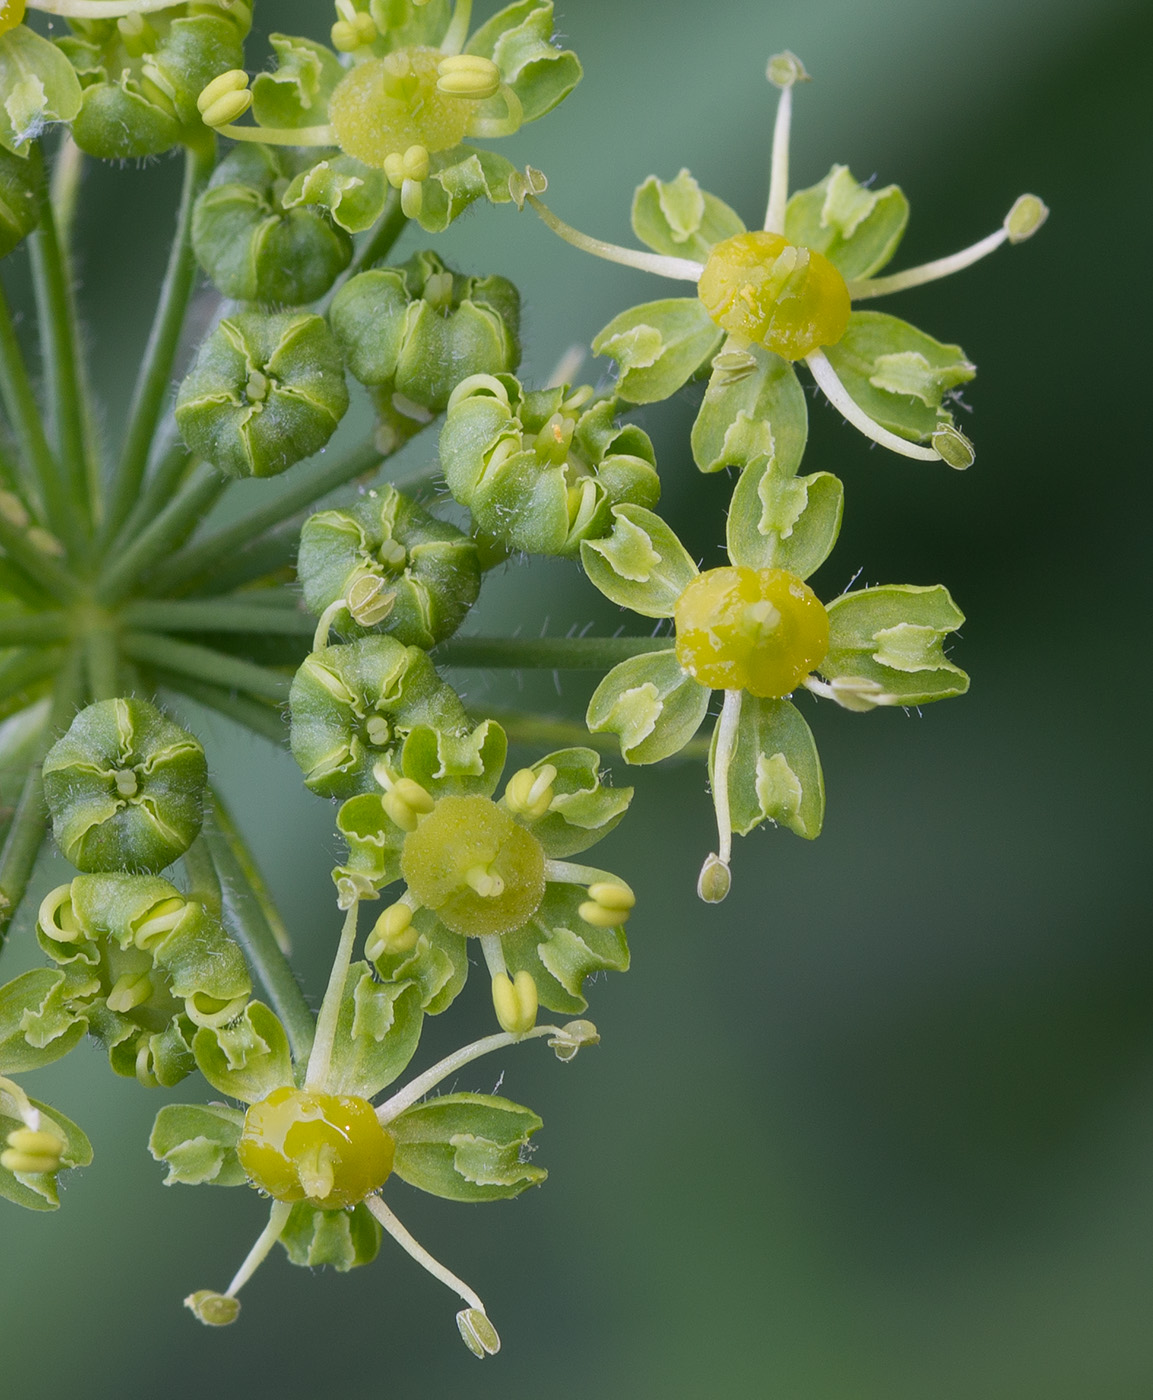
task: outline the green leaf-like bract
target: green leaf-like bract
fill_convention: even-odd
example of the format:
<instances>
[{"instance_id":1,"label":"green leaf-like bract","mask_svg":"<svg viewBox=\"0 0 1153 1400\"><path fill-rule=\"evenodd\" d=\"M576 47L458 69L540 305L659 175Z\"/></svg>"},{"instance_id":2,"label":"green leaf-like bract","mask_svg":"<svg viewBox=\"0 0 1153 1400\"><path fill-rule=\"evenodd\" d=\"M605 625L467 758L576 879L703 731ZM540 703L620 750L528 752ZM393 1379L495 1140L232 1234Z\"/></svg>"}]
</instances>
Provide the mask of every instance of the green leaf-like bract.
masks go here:
<instances>
[{"instance_id":1,"label":"green leaf-like bract","mask_svg":"<svg viewBox=\"0 0 1153 1400\"><path fill-rule=\"evenodd\" d=\"M149 1141L149 1149L155 1160L164 1162L168 1168L165 1184L234 1186L245 1184L247 1178L237 1159L236 1148L244 1123L244 1112L218 1104L202 1105L170 1104L161 1109L157 1115Z\"/></svg>"},{"instance_id":2,"label":"green leaf-like bract","mask_svg":"<svg viewBox=\"0 0 1153 1400\"><path fill-rule=\"evenodd\" d=\"M715 472L731 466L742 469L758 459L773 461L778 471L792 476L799 469L807 440L808 422L806 401L795 371L786 360L754 344L743 349L756 362L753 371L737 379L723 370L714 370L692 430L691 439L694 461L703 472Z\"/></svg>"},{"instance_id":3,"label":"green leaf-like bract","mask_svg":"<svg viewBox=\"0 0 1153 1400\"><path fill-rule=\"evenodd\" d=\"M381 1227L363 1202L348 1210L321 1210L302 1201L294 1205L279 1238L292 1264L305 1267L332 1266L340 1273L372 1262L378 1254L383 1232Z\"/></svg>"},{"instance_id":4,"label":"green leaf-like bract","mask_svg":"<svg viewBox=\"0 0 1153 1400\"><path fill-rule=\"evenodd\" d=\"M230 1026L221 1029L203 1028L197 1032L193 1046L197 1066L212 1087L229 1096L250 1104L262 1100L276 1088L293 1085L293 1068L288 1040L281 1023L272 1011L262 1003L254 1001L249 1004L240 1018Z\"/></svg>"},{"instance_id":5,"label":"green leaf-like bract","mask_svg":"<svg viewBox=\"0 0 1153 1400\"><path fill-rule=\"evenodd\" d=\"M787 204L785 234L790 243L820 252L830 260L846 280L862 279L873 275L890 261L903 235L909 215L908 201L898 186L891 185L875 190L860 185L845 166L835 165L819 184L793 194Z\"/></svg>"},{"instance_id":6,"label":"green leaf-like bract","mask_svg":"<svg viewBox=\"0 0 1153 1400\"><path fill-rule=\"evenodd\" d=\"M630 402L640 404L658 402L671 396L705 367L720 346L725 334L712 320L697 298L670 298L633 307L617 315L593 338L593 352L613 359L618 365L617 395Z\"/></svg>"},{"instance_id":7,"label":"green leaf-like bract","mask_svg":"<svg viewBox=\"0 0 1153 1400\"><path fill-rule=\"evenodd\" d=\"M687 169L683 168L672 181L663 181L652 175L635 191L631 215L633 229L637 237L655 251L663 255L705 262L715 244L746 231L740 216L716 196L703 191Z\"/></svg>"},{"instance_id":8,"label":"green leaf-like bract","mask_svg":"<svg viewBox=\"0 0 1153 1400\"><path fill-rule=\"evenodd\" d=\"M670 527L651 511L638 506L623 505L613 508L613 529L607 538L583 542L581 549L581 560L590 581L613 602L648 617L671 617L681 593L698 574L696 565Z\"/></svg>"},{"instance_id":9,"label":"green leaf-like bract","mask_svg":"<svg viewBox=\"0 0 1153 1400\"><path fill-rule=\"evenodd\" d=\"M423 1017L420 987L414 982L378 982L366 962L351 965L342 1001L330 1069L325 1081L325 1093L370 1099L403 1073L418 1045Z\"/></svg>"},{"instance_id":10,"label":"green leaf-like bract","mask_svg":"<svg viewBox=\"0 0 1153 1400\"><path fill-rule=\"evenodd\" d=\"M0 35L0 91L5 95L0 110L0 147L20 157L27 156L33 138L39 136L47 123L72 120L80 109L81 88L74 69L58 48L25 25L21 24Z\"/></svg>"},{"instance_id":11,"label":"green leaf-like bract","mask_svg":"<svg viewBox=\"0 0 1153 1400\"><path fill-rule=\"evenodd\" d=\"M745 693L742 702L737 738L729 769L728 786L732 829L743 835L768 819L809 840L820 834L825 804L823 777L815 742L806 722L792 702L782 699L763 699ZM716 732L710 756L710 782L714 782Z\"/></svg>"},{"instance_id":12,"label":"green leaf-like bract","mask_svg":"<svg viewBox=\"0 0 1153 1400\"><path fill-rule=\"evenodd\" d=\"M404 1181L434 1195L458 1201L475 1202L510 1198L543 1181L548 1173L521 1160L522 1150L543 1122L533 1111L497 1096L458 1092L425 1102L406 1111L387 1126L396 1139L395 1173Z\"/></svg>"},{"instance_id":13,"label":"green leaf-like bract","mask_svg":"<svg viewBox=\"0 0 1153 1400\"><path fill-rule=\"evenodd\" d=\"M727 521L727 546L733 564L756 569L782 568L805 580L816 571L833 550L840 529L844 497L843 483L829 472L797 477L780 472L772 460L754 463L745 470L735 487Z\"/></svg>"},{"instance_id":14,"label":"green leaf-like bract","mask_svg":"<svg viewBox=\"0 0 1153 1400\"><path fill-rule=\"evenodd\" d=\"M965 619L944 586L883 585L846 594L829 604L830 648L819 669L827 679L860 678L877 684L892 702L913 706L966 693L969 682L967 674L943 655L943 640L962 625Z\"/></svg>"},{"instance_id":15,"label":"green leaf-like bract","mask_svg":"<svg viewBox=\"0 0 1153 1400\"><path fill-rule=\"evenodd\" d=\"M632 657L611 669L595 690L588 707L586 721L591 732L606 732L618 735L622 756L631 764L655 763L679 751L690 741L704 720L712 693L681 668L674 649Z\"/></svg>"}]
</instances>

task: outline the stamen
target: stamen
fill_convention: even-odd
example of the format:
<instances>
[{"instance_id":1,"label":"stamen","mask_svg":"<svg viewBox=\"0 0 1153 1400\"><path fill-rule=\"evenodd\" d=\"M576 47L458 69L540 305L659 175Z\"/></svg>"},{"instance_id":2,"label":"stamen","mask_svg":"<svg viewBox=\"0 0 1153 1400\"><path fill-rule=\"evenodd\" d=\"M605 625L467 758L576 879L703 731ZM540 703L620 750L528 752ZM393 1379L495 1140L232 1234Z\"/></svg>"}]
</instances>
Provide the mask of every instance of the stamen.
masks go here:
<instances>
[{"instance_id":1,"label":"stamen","mask_svg":"<svg viewBox=\"0 0 1153 1400\"><path fill-rule=\"evenodd\" d=\"M511 980L506 972L492 978L492 996L494 1008L498 1021L505 1031L519 1039L535 1026L539 1003L537 987L531 973L522 968Z\"/></svg>"},{"instance_id":2,"label":"stamen","mask_svg":"<svg viewBox=\"0 0 1153 1400\"><path fill-rule=\"evenodd\" d=\"M333 127L328 125L315 127L285 128L250 126L243 127L227 124L214 127L220 135L239 142L251 142L261 144L306 147L335 147L339 144Z\"/></svg>"},{"instance_id":3,"label":"stamen","mask_svg":"<svg viewBox=\"0 0 1153 1400\"><path fill-rule=\"evenodd\" d=\"M809 80L809 76L798 58L789 51L772 56L765 71L767 79L781 90L774 126L769 193L764 228L767 232L783 234L788 193L789 149L792 108L792 88L796 82Z\"/></svg>"},{"instance_id":4,"label":"stamen","mask_svg":"<svg viewBox=\"0 0 1153 1400\"><path fill-rule=\"evenodd\" d=\"M438 65L437 90L446 94L481 101L494 97L501 88L501 75L496 63L479 55L461 55L445 57Z\"/></svg>"},{"instance_id":5,"label":"stamen","mask_svg":"<svg viewBox=\"0 0 1153 1400\"><path fill-rule=\"evenodd\" d=\"M336 600L325 608L321 615L313 637L312 650L318 651L328 646L329 632L336 617L347 605L344 597Z\"/></svg>"},{"instance_id":6,"label":"stamen","mask_svg":"<svg viewBox=\"0 0 1153 1400\"><path fill-rule=\"evenodd\" d=\"M316 1034L308 1062L304 1086L307 1091L322 1092L329 1073L341 1003L356 937L359 901L354 901L349 908L345 918L329 981L317 1020Z\"/></svg>"},{"instance_id":7,"label":"stamen","mask_svg":"<svg viewBox=\"0 0 1153 1400\"><path fill-rule=\"evenodd\" d=\"M259 1236L224 1294L217 1293L210 1290L198 1290L184 1299L184 1303L202 1323L211 1326L224 1326L234 1322L241 1308L235 1296L264 1261L283 1232L292 1209L291 1203L277 1201L272 1204L268 1223Z\"/></svg>"},{"instance_id":8,"label":"stamen","mask_svg":"<svg viewBox=\"0 0 1153 1400\"><path fill-rule=\"evenodd\" d=\"M852 398L844 387L824 353L818 349L804 357L816 381L827 398L846 420L866 436L895 452L915 460L938 461L942 458L935 449L922 447L898 436L875 422Z\"/></svg>"},{"instance_id":9,"label":"stamen","mask_svg":"<svg viewBox=\"0 0 1153 1400\"><path fill-rule=\"evenodd\" d=\"M730 868L732 837L728 776L737 740L743 691L729 689L725 694L721 715L717 725L712 787L712 795L718 831L718 851L710 855L703 866L698 882L698 896L705 902L718 903L728 894L731 883Z\"/></svg>"},{"instance_id":10,"label":"stamen","mask_svg":"<svg viewBox=\"0 0 1153 1400\"><path fill-rule=\"evenodd\" d=\"M470 121L468 130L470 135L490 139L513 135L519 130L524 120L523 107L514 90L506 84L502 83L498 90L505 103L505 114L500 116L477 114Z\"/></svg>"},{"instance_id":11,"label":"stamen","mask_svg":"<svg viewBox=\"0 0 1153 1400\"><path fill-rule=\"evenodd\" d=\"M801 683L813 694L833 701L848 711L856 713L867 713L878 707L899 704L899 698L886 692L879 683L865 677L839 677L830 682L821 681L816 675L810 675Z\"/></svg>"},{"instance_id":12,"label":"stamen","mask_svg":"<svg viewBox=\"0 0 1153 1400\"><path fill-rule=\"evenodd\" d=\"M386 908L377 919L365 944L365 955L371 962L385 954L395 955L410 951L418 942L419 932L413 924L413 907L403 899Z\"/></svg>"},{"instance_id":13,"label":"stamen","mask_svg":"<svg viewBox=\"0 0 1153 1400\"><path fill-rule=\"evenodd\" d=\"M1023 194L1014 204L999 229L965 249L953 254L889 276L848 282L850 297L854 302L892 293L940 279L965 268L987 256L1006 242L1015 243L1024 241L1040 228L1048 216L1048 208L1037 196Z\"/></svg>"},{"instance_id":14,"label":"stamen","mask_svg":"<svg viewBox=\"0 0 1153 1400\"><path fill-rule=\"evenodd\" d=\"M695 261L626 248L587 236L560 219L534 194L526 193L525 198L545 224L560 237L573 246L606 260L678 280L697 282L704 270L703 265Z\"/></svg>"},{"instance_id":15,"label":"stamen","mask_svg":"<svg viewBox=\"0 0 1153 1400\"><path fill-rule=\"evenodd\" d=\"M505 883L502 877L485 866L477 865L470 868L465 874L465 882L482 898L496 898L503 894L505 887Z\"/></svg>"}]
</instances>

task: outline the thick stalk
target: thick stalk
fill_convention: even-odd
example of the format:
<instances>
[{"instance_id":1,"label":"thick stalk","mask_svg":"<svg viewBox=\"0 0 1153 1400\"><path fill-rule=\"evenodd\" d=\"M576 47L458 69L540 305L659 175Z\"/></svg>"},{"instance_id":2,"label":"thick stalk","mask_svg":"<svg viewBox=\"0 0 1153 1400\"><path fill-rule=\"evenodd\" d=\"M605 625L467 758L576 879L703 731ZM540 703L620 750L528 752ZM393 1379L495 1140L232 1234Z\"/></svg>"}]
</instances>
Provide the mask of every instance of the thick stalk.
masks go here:
<instances>
[{"instance_id":1,"label":"thick stalk","mask_svg":"<svg viewBox=\"0 0 1153 1400\"><path fill-rule=\"evenodd\" d=\"M168 670L227 689L234 689L280 702L287 700L291 682L289 677L243 659L226 655L203 646L177 641L155 633L129 631L123 634L122 646L126 655L143 664Z\"/></svg>"},{"instance_id":2,"label":"thick stalk","mask_svg":"<svg viewBox=\"0 0 1153 1400\"><path fill-rule=\"evenodd\" d=\"M200 468L161 512L143 531L103 572L96 591L97 601L109 605L120 601L134 586L143 572L180 546L227 487L228 481L205 463Z\"/></svg>"},{"instance_id":3,"label":"thick stalk","mask_svg":"<svg viewBox=\"0 0 1153 1400\"><path fill-rule=\"evenodd\" d=\"M280 606L263 606L256 602L227 600L161 600L129 603L123 610L122 619L128 627L168 632L180 631L270 634L309 637L316 626L315 619L297 609ZM4 633L4 623L0 618L0 639Z\"/></svg>"},{"instance_id":4,"label":"thick stalk","mask_svg":"<svg viewBox=\"0 0 1153 1400\"><path fill-rule=\"evenodd\" d=\"M84 526L92 523L92 504L89 493L94 473L86 430L88 418L83 377L80 370L76 318L65 257L56 231L55 216L46 179L40 182L40 223L30 240L31 263L48 402L57 441L56 447L70 493L68 517L52 522L59 533L75 547L84 537Z\"/></svg>"},{"instance_id":5,"label":"thick stalk","mask_svg":"<svg viewBox=\"0 0 1153 1400\"><path fill-rule=\"evenodd\" d=\"M95 701L114 699L122 693L122 686L116 634L110 626L96 626L87 630L84 639L85 655L89 693Z\"/></svg>"},{"instance_id":6,"label":"thick stalk","mask_svg":"<svg viewBox=\"0 0 1153 1400\"><path fill-rule=\"evenodd\" d=\"M68 498L59 465L45 435L40 411L15 330L7 298L0 283L0 388L6 412L20 445L23 470L22 475L31 503L43 503L46 518L54 525L67 514Z\"/></svg>"},{"instance_id":7,"label":"thick stalk","mask_svg":"<svg viewBox=\"0 0 1153 1400\"><path fill-rule=\"evenodd\" d=\"M211 818L205 822L204 836L221 882L229 929L238 940L288 1035L294 1061L304 1062L310 1054L315 1032L315 1021L290 965L278 946L275 936L248 884L244 871L215 819L215 800L213 796Z\"/></svg>"},{"instance_id":8,"label":"thick stalk","mask_svg":"<svg viewBox=\"0 0 1153 1400\"><path fill-rule=\"evenodd\" d=\"M256 901L271 931L282 954L287 958L291 952L291 940L286 926L252 851L237 824L218 793L213 792L215 822L243 874L249 892Z\"/></svg>"},{"instance_id":9,"label":"thick stalk","mask_svg":"<svg viewBox=\"0 0 1153 1400\"><path fill-rule=\"evenodd\" d=\"M671 650L673 637L662 637L566 638L512 639L479 637L456 638L436 649L435 660L443 666L466 668L573 670L606 670L622 661L638 655Z\"/></svg>"},{"instance_id":10,"label":"thick stalk","mask_svg":"<svg viewBox=\"0 0 1153 1400\"><path fill-rule=\"evenodd\" d=\"M382 461L382 453L369 441L336 461L315 460L294 479L291 485L276 498L221 530L183 551L154 573L149 585L153 592L169 592L182 583L211 568L266 531L288 519L321 497L356 477L373 470Z\"/></svg>"},{"instance_id":11,"label":"thick stalk","mask_svg":"<svg viewBox=\"0 0 1153 1400\"><path fill-rule=\"evenodd\" d=\"M69 724L82 697L83 658L79 648L74 648L64 664L54 690L51 708L34 763L28 773L0 858L0 947L2 947L8 926L25 894L46 829L47 816L44 804L41 766L44 755L58 736Z\"/></svg>"},{"instance_id":12,"label":"thick stalk","mask_svg":"<svg viewBox=\"0 0 1153 1400\"><path fill-rule=\"evenodd\" d=\"M215 162L215 143L210 141L200 148L186 147L183 185L176 232L144 357L138 375L122 454L114 485L114 492L103 534L105 540L111 539L137 502L158 420L171 384L173 367L190 295L195 281L196 263L190 240L193 206L207 184Z\"/></svg>"},{"instance_id":13,"label":"thick stalk","mask_svg":"<svg viewBox=\"0 0 1153 1400\"><path fill-rule=\"evenodd\" d=\"M188 884L188 893L218 918L223 916L223 892L219 876L206 840L203 836L198 836L181 859Z\"/></svg>"}]
</instances>

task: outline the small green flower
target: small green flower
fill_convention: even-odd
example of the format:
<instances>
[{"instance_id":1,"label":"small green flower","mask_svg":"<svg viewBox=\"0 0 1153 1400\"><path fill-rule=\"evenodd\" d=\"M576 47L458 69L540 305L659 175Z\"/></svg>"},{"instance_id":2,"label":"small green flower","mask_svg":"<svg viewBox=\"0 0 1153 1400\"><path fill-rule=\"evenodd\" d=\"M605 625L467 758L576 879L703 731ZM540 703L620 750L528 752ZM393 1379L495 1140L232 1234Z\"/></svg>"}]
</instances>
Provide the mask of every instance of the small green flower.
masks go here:
<instances>
[{"instance_id":1,"label":"small green flower","mask_svg":"<svg viewBox=\"0 0 1153 1400\"><path fill-rule=\"evenodd\" d=\"M349 846L349 862L333 871L342 903L370 896L400 878L405 892L382 913L367 944L367 954L386 979L417 979L426 1011L443 1011L464 985L468 971L468 939L478 939L489 970L498 1020L507 1031L525 1032L535 1023L538 1002L558 1013L577 1014L587 1007L582 984L594 971L627 969L628 951L624 928L635 898L619 877L565 860L591 846L623 819L633 792L603 785L596 753L583 747L558 751L513 774L497 800L508 741L498 725L486 720L469 735L452 736L423 725L412 730L392 763L378 763L373 771L381 790L351 799L339 811L338 828Z\"/></svg>"},{"instance_id":2,"label":"small green flower","mask_svg":"<svg viewBox=\"0 0 1153 1400\"><path fill-rule=\"evenodd\" d=\"M732 208L702 190L686 169L669 183L650 177L637 191L632 210L633 231L653 252L626 249L585 236L556 217L538 198L548 182L531 168L512 183L517 203L528 201L558 236L595 255L697 285L697 298L660 300L622 312L597 335L592 348L618 362L618 395L640 404L664 399L712 365L709 386L693 432L694 459L703 471L746 465L758 455L782 454L781 441L787 441L797 467L807 431L804 397L791 365L803 358L828 400L862 433L901 455L966 468L973 460L973 447L954 425L948 397L976 373L958 346L942 344L895 317L855 309L857 303L927 282L964 268L1003 244L1027 240L1049 212L1037 197L1025 194L1016 201L999 230L959 253L891 276L876 276L895 253L909 215L907 201L896 185L873 190L859 184L844 166L835 166L819 185L788 196L788 145L794 83L809 79L799 60L787 52L770 59L768 77L780 90L768 205L763 229L749 231Z\"/></svg>"},{"instance_id":3,"label":"small green flower","mask_svg":"<svg viewBox=\"0 0 1153 1400\"><path fill-rule=\"evenodd\" d=\"M157 1116L150 1142L151 1153L168 1167L167 1184L250 1185L272 1199L268 1223L224 1294L200 1289L184 1301L205 1325L228 1325L239 1313L238 1293L279 1239L293 1263L311 1267L328 1263L342 1272L373 1260L385 1232L466 1303L457 1320L464 1341L476 1355L495 1354L501 1344L478 1295L416 1243L381 1196L392 1176L443 1199L474 1203L512 1198L543 1181L547 1173L526 1160L527 1144L542 1122L532 1111L499 1095L455 1092L428 1099L432 1090L477 1058L526 1038L545 1036L563 1062L599 1038L588 1021L494 1035L457 1050L374 1107L372 1100L402 1074L417 1048L423 1019L419 985L411 980L378 981L367 962L351 962L357 934L357 902L349 909L308 1061L294 1064L285 1030L268 1007L253 1001L235 1026L197 1031L193 1046L196 1062L212 1088L246 1105L243 1111L223 1105L167 1105Z\"/></svg>"},{"instance_id":4,"label":"small green flower","mask_svg":"<svg viewBox=\"0 0 1153 1400\"><path fill-rule=\"evenodd\" d=\"M653 507L659 499L660 487L651 440L639 427L618 424L614 399L596 399L589 385L571 391L567 385L527 392L513 376L483 374L463 380L452 395L439 446L442 469L454 499L469 508L478 526L514 551L576 557L583 541L601 537L612 527L612 506L624 503Z\"/></svg>"},{"instance_id":5,"label":"small green flower","mask_svg":"<svg viewBox=\"0 0 1153 1400\"><path fill-rule=\"evenodd\" d=\"M648 510L617 506L611 536L582 545L582 562L591 580L609 599L649 617L675 620L675 646L631 658L613 668L595 690L586 713L589 729L617 734L627 762L653 763L682 749L704 721L713 689L725 694L710 753L710 777L720 846L705 864L698 892L711 903L728 893L732 830L744 835L768 819L810 840L820 834L825 787L810 727L788 697L801 687L857 712L884 706L914 706L966 693L969 678L942 653L943 642L964 620L944 587L882 586L846 593L824 606L805 581L829 555L839 532L843 503L842 483L826 472L800 478L763 459L747 467L734 493L728 520L729 566L700 571L667 524Z\"/></svg>"},{"instance_id":6,"label":"small green flower","mask_svg":"<svg viewBox=\"0 0 1153 1400\"><path fill-rule=\"evenodd\" d=\"M125 870L155 874L184 854L200 832L207 769L203 747L195 737L162 715L151 703L135 698L120 698L91 704L77 715L66 734L50 749L43 763L44 790L56 840L66 858L84 872Z\"/></svg>"}]
</instances>

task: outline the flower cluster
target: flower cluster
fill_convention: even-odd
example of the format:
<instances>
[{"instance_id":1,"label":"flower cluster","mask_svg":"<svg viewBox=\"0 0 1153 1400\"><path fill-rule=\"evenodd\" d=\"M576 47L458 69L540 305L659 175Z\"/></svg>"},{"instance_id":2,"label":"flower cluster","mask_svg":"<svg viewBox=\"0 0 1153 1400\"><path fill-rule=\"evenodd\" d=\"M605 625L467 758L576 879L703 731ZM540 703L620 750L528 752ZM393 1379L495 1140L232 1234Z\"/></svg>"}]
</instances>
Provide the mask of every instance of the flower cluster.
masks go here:
<instances>
[{"instance_id":1,"label":"flower cluster","mask_svg":"<svg viewBox=\"0 0 1153 1400\"><path fill-rule=\"evenodd\" d=\"M209 1326L235 1321L240 1290L278 1241L294 1264L349 1269L372 1260L385 1233L461 1298L460 1335L477 1357L495 1353L500 1339L478 1295L415 1242L383 1197L393 1177L451 1201L507 1200L545 1179L526 1153L541 1118L497 1093L431 1092L483 1055L543 1036L563 1062L600 1038L584 1015L589 978L628 967L633 889L616 873L574 861L624 820L634 793L601 770L606 743L629 764L652 764L685 749L722 693L708 761L719 838L697 888L712 903L729 891L732 836L773 821L811 840L824 821L823 773L799 692L860 712L960 696L968 681L943 648L964 620L943 586L871 586L824 601L808 582L836 545L846 493L831 472L800 473L808 427L799 361L846 419L893 452L967 468L974 454L950 407L975 370L961 349L858 304L951 272L1036 231L1047 211L1033 195L1017 200L1000 230L960 254L888 275L909 211L900 189L862 187L845 167L789 196L788 141L794 85L809 76L790 53L769 62L780 95L765 227L755 230L685 172L637 189L632 224L647 253L579 234L540 201L547 181L482 146L552 111L581 78L577 56L554 42L551 0L517 0L474 28L470 0L336 0L326 36L269 35L275 62L250 79L243 48L254 18L248 0L9 0L0 3L0 257L31 239L45 375L38 392L0 290L0 391L12 436L0 445L0 782L17 786L0 811L0 929L25 902L46 831L78 873L40 899L34 934L47 962L0 989L0 1195L33 1210L57 1206L60 1175L91 1160L84 1132L15 1082L93 1037L117 1073L148 1087L175 1085L197 1071L217 1100L161 1108L148 1145L173 1184L248 1186L271 1202L265 1226L225 1291L195 1291L185 1302ZM83 160L151 157L176 147L186 162L176 237L122 440L114 453L97 437L67 246ZM410 223L433 235L480 201L532 207L557 234L591 253L695 284L696 294L623 310L592 342L617 368L610 385L523 381L519 290L505 276L454 271L430 248L388 261ZM335 804L334 920L344 920L317 1015L295 979L285 921L209 776L205 748L166 708L190 699L291 750L310 792ZM658 623L658 634L528 640L461 635L489 570L518 554L563 558L619 607ZM658 513L662 487L652 440L627 414L706 380L690 446L702 472L735 469L724 566L702 570ZM583 726L558 723L560 748L507 760L540 717L473 713L442 673L447 666L580 667L601 672ZM417 1050L424 1023L464 995L473 953L482 955L498 1029L395 1088ZM171 397L198 268L221 299ZM387 459L440 417L437 464L405 481L387 480ZM235 479L286 478L252 509L212 528L204 522ZM356 396L372 405L374 432L350 453L325 455ZM443 519L421 491L434 474L446 485ZM36 10L68 21L42 34Z\"/></svg>"}]
</instances>

